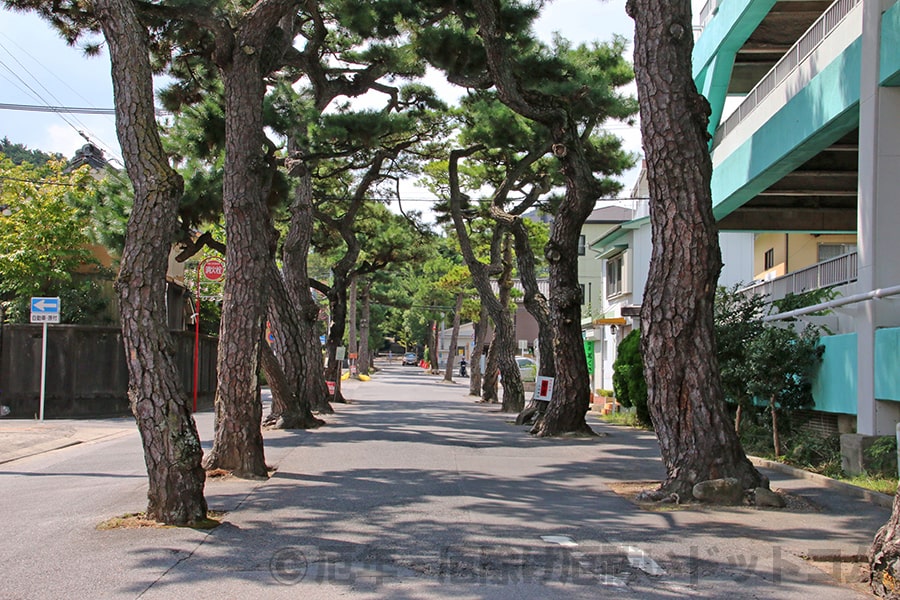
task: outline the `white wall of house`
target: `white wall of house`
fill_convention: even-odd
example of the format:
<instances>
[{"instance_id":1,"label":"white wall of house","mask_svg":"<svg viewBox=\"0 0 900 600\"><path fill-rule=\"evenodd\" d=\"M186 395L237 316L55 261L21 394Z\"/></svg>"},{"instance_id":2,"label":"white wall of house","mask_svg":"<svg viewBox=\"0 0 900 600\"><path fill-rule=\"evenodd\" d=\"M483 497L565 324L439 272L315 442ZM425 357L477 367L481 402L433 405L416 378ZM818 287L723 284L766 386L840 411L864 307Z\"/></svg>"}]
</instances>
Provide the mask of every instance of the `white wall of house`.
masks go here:
<instances>
[{"instance_id":1,"label":"white wall of house","mask_svg":"<svg viewBox=\"0 0 900 600\"><path fill-rule=\"evenodd\" d=\"M754 248L755 234L751 232L725 232L719 234L719 242L721 250L723 265L718 284L719 286L730 287L736 284L749 284L754 278Z\"/></svg>"},{"instance_id":2,"label":"white wall of house","mask_svg":"<svg viewBox=\"0 0 900 600\"><path fill-rule=\"evenodd\" d=\"M603 316L619 317L623 306L641 305L648 276L652 249L651 225L649 220L614 243L628 247L624 252L624 293L610 296L605 281L602 309ZM754 233L736 232L720 233L720 245L723 261L723 266L718 285L730 286L743 282L750 282L753 278L754 254ZM593 328L592 335L595 342L595 372L592 384L593 389L612 389L612 375L619 342L633 329L639 326L638 320L628 317L624 326L599 325ZM615 255L601 261L605 280L607 261L617 259Z\"/></svg>"}]
</instances>

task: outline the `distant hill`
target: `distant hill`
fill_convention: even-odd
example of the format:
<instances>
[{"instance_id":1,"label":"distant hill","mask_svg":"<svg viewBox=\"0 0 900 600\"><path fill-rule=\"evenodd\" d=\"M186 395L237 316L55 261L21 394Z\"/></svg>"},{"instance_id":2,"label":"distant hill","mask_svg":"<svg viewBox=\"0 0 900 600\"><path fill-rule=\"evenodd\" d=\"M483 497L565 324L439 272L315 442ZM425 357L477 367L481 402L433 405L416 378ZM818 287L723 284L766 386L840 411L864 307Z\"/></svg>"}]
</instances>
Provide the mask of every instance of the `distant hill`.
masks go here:
<instances>
[{"instance_id":1,"label":"distant hill","mask_svg":"<svg viewBox=\"0 0 900 600\"><path fill-rule=\"evenodd\" d=\"M36 166L41 166L52 160L65 160L64 156L58 153L54 154L49 154L39 150L33 150L29 149L24 145L11 142L8 138L4 137L0 142L0 152L13 161L14 164L19 165L23 163L29 163Z\"/></svg>"}]
</instances>

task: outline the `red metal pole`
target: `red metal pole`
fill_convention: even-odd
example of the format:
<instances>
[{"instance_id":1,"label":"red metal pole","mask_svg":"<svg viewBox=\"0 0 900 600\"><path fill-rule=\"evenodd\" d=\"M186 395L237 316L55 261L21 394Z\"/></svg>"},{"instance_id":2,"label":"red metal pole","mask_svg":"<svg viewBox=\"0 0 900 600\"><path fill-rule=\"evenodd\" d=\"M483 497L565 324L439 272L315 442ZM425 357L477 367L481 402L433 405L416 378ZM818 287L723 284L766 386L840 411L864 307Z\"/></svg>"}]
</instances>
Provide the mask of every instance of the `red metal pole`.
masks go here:
<instances>
[{"instance_id":1,"label":"red metal pole","mask_svg":"<svg viewBox=\"0 0 900 600\"><path fill-rule=\"evenodd\" d=\"M194 320L195 328L194 360L193 365L193 412L197 411L198 388L199 370L199 333L200 301L200 288L201 262L198 262L197 270L196 289L196 300Z\"/></svg>"}]
</instances>

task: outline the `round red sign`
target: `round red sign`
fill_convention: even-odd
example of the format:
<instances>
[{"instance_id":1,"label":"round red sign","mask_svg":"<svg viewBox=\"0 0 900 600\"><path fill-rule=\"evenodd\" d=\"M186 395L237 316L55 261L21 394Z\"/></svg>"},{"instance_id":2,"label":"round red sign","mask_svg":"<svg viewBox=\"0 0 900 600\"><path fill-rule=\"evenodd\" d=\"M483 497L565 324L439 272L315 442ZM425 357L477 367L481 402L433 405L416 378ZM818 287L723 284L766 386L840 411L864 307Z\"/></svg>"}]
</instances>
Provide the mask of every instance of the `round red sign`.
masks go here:
<instances>
[{"instance_id":1,"label":"round red sign","mask_svg":"<svg viewBox=\"0 0 900 600\"><path fill-rule=\"evenodd\" d=\"M211 281L220 281L224 276L225 270L225 266L223 261L216 259L209 259L203 263L202 271L205 278Z\"/></svg>"}]
</instances>

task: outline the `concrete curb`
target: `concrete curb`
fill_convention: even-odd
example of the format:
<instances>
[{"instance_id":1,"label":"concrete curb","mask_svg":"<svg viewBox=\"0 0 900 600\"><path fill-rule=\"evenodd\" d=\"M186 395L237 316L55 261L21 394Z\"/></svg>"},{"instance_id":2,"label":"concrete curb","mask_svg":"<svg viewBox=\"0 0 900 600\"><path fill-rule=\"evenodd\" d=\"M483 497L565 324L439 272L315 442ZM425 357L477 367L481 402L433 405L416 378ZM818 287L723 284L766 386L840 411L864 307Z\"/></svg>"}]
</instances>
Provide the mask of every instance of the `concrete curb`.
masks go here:
<instances>
[{"instance_id":1,"label":"concrete curb","mask_svg":"<svg viewBox=\"0 0 900 600\"><path fill-rule=\"evenodd\" d=\"M863 488L818 474L807 471L774 461L752 456L748 456L751 462L755 466L773 470L800 479L806 479L814 481L823 486L867 501L882 507L891 508L895 497Z\"/></svg>"}]
</instances>

